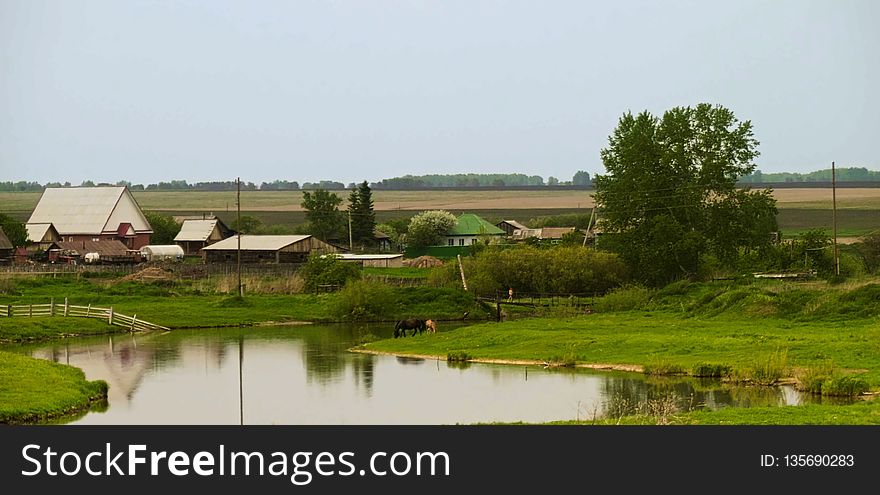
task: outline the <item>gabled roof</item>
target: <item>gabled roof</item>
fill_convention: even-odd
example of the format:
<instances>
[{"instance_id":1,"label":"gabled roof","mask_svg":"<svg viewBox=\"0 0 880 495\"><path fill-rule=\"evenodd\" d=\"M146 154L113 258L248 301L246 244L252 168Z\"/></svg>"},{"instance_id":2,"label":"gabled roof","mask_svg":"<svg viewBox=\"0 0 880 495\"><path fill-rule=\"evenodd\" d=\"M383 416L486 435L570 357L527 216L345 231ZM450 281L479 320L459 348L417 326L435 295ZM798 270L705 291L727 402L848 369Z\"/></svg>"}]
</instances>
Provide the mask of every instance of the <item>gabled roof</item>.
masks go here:
<instances>
[{"instance_id":1,"label":"gabled roof","mask_svg":"<svg viewBox=\"0 0 880 495\"><path fill-rule=\"evenodd\" d=\"M445 234L448 236L487 235L503 235L505 232L482 218L474 214L463 214L458 217L456 225Z\"/></svg>"},{"instance_id":2,"label":"gabled roof","mask_svg":"<svg viewBox=\"0 0 880 495\"><path fill-rule=\"evenodd\" d=\"M75 187L71 188L47 188L43 193L27 224L52 223L61 235L77 234L96 234L116 232L122 222L131 223L135 232L152 232L151 227L127 187Z\"/></svg>"},{"instance_id":3,"label":"gabled roof","mask_svg":"<svg viewBox=\"0 0 880 495\"><path fill-rule=\"evenodd\" d=\"M527 229L527 227L515 220L504 220L501 222L499 222L499 225L503 223L507 224L514 228L515 229Z\"/></svg>"},{"instance_id":4,"label":"gabled roof","mask_svg":"<svg viewBox=\"0 0 880 495\"><path fill-rule=\"evenodd\" d=\"M295 243L308 239L312 235L241 235L241 250L258 251L277 251ZM236 250L238 246L237 236L233 236L203 248L203 250Z\"/></svg>"},{"instance_id":5,"label":"gabled roof","mask_svg":"<svg viewBox=\"0 0 880 495\"><path fill-rule=\"evenodd\" d=\"M209 237L214 230L219 220L217 219L212 219L208 220L184 220L179 233L174 239L174 241L207 241Z\"/></svg>"},{"instance_id":6,"label":"gabled roof","mask_svg":"<svg viewBox=\"0 0 880 495\"><path fill-rule=\"evenodd\" d=\"M9 239L5 233L2 227L0 227L0 249L7 250L15 249L14 247Z\"/></svg>"},{"instance_id":7,"label":"gabled roof","mask_svg":"<svg viewBox=\"0 0 880 495\"><path fill-rule=\"evenodd\" d=\"M26 224L27 236L29 241L37 243L55 239L59 237L58 232L51 223L38 223L32 224ZM50 240L45 238L51 233L54 233L54 236L50 236Z\"/></svg>"}]
</instances>

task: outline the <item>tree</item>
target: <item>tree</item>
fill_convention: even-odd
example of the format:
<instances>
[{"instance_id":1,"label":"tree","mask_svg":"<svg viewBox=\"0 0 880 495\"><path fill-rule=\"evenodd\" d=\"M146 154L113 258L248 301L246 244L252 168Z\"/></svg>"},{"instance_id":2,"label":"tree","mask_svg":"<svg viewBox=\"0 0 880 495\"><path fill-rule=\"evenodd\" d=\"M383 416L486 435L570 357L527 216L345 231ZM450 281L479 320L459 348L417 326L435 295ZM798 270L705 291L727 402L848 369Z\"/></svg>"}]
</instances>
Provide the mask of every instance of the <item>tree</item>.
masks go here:
<instances>
[{"instance_id":1,"label":"tree","mask_svg":"<svg viewBox=\"0 0 880 495\"><path fill-rule=\"evenodd\" d=\"M342 218L337 206L343 201L339 196L324 189L318 188L312 192L304 191L301 206L306 210L306 217L310 225L311 232L320 239L325 241L337 238L342 225Z\"/></svg>"},{"instance_id":2,"label":"tree","mask_svg":"<svg viewBox=\"0 0 880 495\"><path fill-rule=\"evenodd\" d=\"M607 173L595 178L595 197L606 233L615 236L605 244L621 254L634 273L648 283L661 284L682 276L694 276L699 269L701 256L706 253L728 262L743 250L764 249L770 245L772 232L776 230L776 206L770 190L754 191L736 188L737 179L756 169L752 162L759 154L750 121L739 122L731 111L721 106L700 104L695 107L677 107L667 111L660 120L646 111L634 116L630 112L623 115L601 155Z\"/></svg>"},{"instance_id":3,"label":"tree","mask_svg":"<svg viewBox=\"0 0 880 495\"><path fill-rule=\"evenodd\" d=\"M589 173L585 171L579 171L574 174L572 181L572 184L575 185L587 186L591 184L591 178Z\"/></svg>"},{"instance_id":4,"label":"tree","mask_svg":"<svg viewBox=\"0 0 880 495\"><path fill-rule=\"evenodd\" d=\"M550 186L554 186L559 184L559 183L558 179L552 176L549 176L547 180L547 185Z\"/></svg>"},{"instance_id":5,"label":"tree","mask_svg":"<svg viewBox=\"0 0 880 495\"><path fill-rule=\"evenodd\" d=\"M17 221L6 214L0 212L0 225L7 237L14 247L21 247L26 245L28 239L26 227L22 222ZM37 239L33 241L40 241Z\"/></svg>"},{"instance_id":6,"label":"tree","mask_svg":"<svg viewBox=\"0 0 880 495\"><path fill-rule=\"evenodd\" d=\"M249 234L256 234L262 227L262 223L258 218L248 215L244 215L239 219L232 220L231 229L244 235Z\"/></svg>"},{"instance_id":7,"label":"tree","mask_svg":"<svg viewBox=\"0 0 880 495\"><path fill-rule=\"evenodd\" d=\"M352 189L349 198L349 205L348 209L351 216L351 232L353 242L360 245L371 244L374 242L374 231L376 224L371 190L367 181L363 181L358 187Z\"/></svg>"},{"instance_id":8,"label":"tree","mask_svg":"<svg viewBox=\"0 0 880 495\"><path fill-rule=\"evenodd\" d=\"M151 238L151 244L167 245L174 244L174 239L181 230L181 226L172 216L152 211L149 211L144 213L153 231Z\"/></svg>"},{"instance_id":9,"label":"tree","mask_svg":"<svg viewBox=\"0 0 880 495\"><path fill-rule=\"evenodd\" d=\"M455 226L457 221L456 217L447 211L443 210L426 211L414 216L410 221L406 238L407 244L411 247L420 248L439 244L445 233Z\"/></svg>"}]
</instances>

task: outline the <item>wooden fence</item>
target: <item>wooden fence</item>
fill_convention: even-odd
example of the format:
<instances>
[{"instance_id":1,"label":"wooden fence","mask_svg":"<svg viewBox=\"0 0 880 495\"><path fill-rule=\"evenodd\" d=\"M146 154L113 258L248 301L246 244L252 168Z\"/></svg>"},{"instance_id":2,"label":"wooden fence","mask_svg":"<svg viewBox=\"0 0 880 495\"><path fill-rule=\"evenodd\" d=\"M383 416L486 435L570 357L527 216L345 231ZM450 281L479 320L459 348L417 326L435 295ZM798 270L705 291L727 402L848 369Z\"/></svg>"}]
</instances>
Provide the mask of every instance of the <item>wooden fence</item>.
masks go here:
<instances>
[{"instance_id":1,"label":"wooden fence","mask_svg":"<svg viewBox=\"0 0 880 495\"><path fill-rule=\"evenodd\" d=\"M0 305L0 317L38 317L55 316L92 318L106 320L108 324L122 327L132 331L161 330L169 330L169 328L154 324L137 318L137 314L130 316L115 312L113 308L103 308L90 305L85 306L69 304L66 297L63 304L56 304L53 299L47 304L5 305Z\"/></svg>"}]
</instances>

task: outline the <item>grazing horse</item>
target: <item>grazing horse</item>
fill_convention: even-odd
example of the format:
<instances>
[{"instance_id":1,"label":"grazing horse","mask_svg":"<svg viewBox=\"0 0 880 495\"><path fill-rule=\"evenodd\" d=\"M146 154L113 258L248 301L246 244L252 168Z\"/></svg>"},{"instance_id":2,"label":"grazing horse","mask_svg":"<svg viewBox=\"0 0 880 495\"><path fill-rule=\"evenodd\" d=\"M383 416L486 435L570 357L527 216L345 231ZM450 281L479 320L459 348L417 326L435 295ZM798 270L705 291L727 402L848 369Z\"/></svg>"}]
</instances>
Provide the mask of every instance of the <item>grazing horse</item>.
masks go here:
<instances>
[{"instance_id":1,"label":"grazing horse","mask_svg":"<svg viewBox=\"0 0 880 495\"><path fill-rule=\"evenodd\" d=\"M437 329L437 326L435 321L431 319L425 321L425 326L428 332L432 333L436 333Z\"/></svg>"},{"instance_id":2,"label":"grazing horse","mask_svg":"<svg viewBox=\"0 0 880 495\"><path fill-rule=\"evenodd\" d=\"M425 331L425 320L413 318L406 319L397 321L394 331L394 337L397 338L406 336L406 330L412 330L412 336L415 336L416 332L421 333Z\"/></svg>"}]
</instances>

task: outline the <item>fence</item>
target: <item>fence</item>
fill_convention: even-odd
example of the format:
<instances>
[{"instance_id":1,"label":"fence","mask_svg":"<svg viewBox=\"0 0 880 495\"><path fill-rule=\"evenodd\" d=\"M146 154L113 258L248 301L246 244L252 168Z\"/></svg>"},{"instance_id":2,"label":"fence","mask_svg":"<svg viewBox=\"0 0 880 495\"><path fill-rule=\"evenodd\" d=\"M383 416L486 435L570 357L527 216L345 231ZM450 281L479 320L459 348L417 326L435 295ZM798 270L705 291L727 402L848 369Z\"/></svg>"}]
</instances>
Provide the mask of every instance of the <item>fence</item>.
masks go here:
<instances>
[{"instance_id":1,"label":"fence","mask_svg":"<svg viewBox=\"0 0 880 495\"><path fill-rule=\"evenodd\" d=\"M63 305L57 304L53 300L46 304L8 305L0 305L0 317L38 317L55 316L92 318L106 320L108 324L122 327L132 331L161 330L169 330L169 328L154 324L137 318L137 314L130 316L115 312L113 308L103 308L90 305L84 306L69 304L66 297Z\"/></svg>"}]
</instances>

